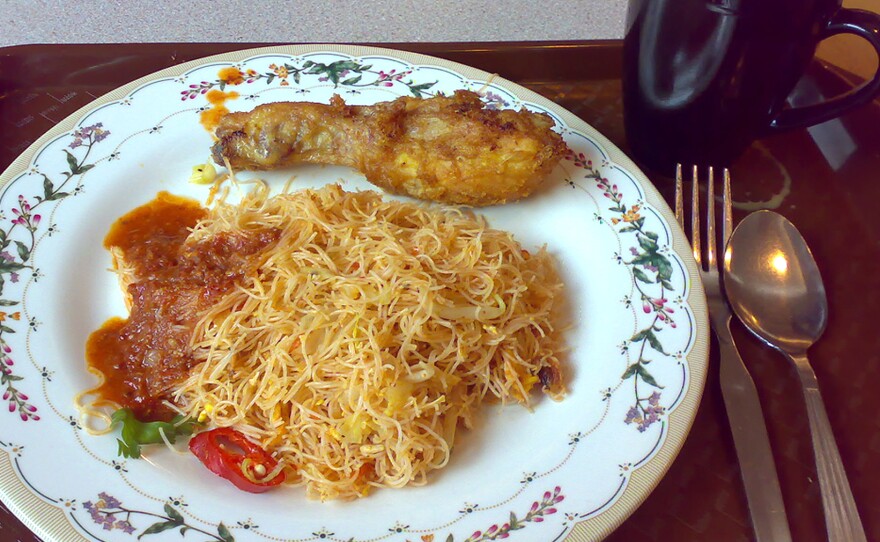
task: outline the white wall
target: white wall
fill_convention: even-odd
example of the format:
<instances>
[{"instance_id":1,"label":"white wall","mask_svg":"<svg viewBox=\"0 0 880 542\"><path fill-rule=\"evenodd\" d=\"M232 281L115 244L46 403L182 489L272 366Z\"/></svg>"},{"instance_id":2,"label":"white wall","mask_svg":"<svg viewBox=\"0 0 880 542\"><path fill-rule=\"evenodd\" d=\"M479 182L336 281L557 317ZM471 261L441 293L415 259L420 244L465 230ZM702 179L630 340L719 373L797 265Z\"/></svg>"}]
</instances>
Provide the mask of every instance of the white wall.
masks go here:
<instances>
[{"instance_id":1,"label":"white wall","mask_svg":"<svg viewBox=\"0 0 880 542\"><path fill-rule=\"evenodd\" d=\"M218 42L344 42L558 40L622 38L627 0L300 0L151 0L0 0L0 46L35 43L197 41Z\"/></svg>"}]
</instances>

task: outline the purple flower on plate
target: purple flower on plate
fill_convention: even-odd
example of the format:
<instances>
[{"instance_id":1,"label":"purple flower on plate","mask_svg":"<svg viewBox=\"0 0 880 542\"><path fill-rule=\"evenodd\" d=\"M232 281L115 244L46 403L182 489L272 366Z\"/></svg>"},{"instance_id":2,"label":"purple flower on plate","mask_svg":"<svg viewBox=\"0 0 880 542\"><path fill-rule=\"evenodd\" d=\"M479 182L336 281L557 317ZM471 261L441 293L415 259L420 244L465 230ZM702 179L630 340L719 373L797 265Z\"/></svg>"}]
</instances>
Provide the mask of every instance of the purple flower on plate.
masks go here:
<instances>
[{"instance_id":1,"label":"purple flower on plate","mask_svg":"<svg viewBox=\"0 0 880 542\"><path fill-rule=\"evenodd\" d=\"M124 511L119 500L105 492L101 492L98 496L99 498L96 502L88 501L84 502L83 506L90 516L93 521L107 531L118 529L130 534L134 532L134 528L127 519L117 520L115 516L118 513Z\"/></svg>"},{"instance_id":2,"label":"purple flower on plate","mask_svg":"<svg viewBox=\"0 0 880 542\"><path fill-rule=\"evenodd\" d=\"M118 508L121 506L121 502L117 499L115 497L111 496L105 492L101 492L98 496L103 501L104 505L102 508L110 509L114 508Z\"/></svg>"},{"instance_id":3,"label":"purple flower on plate","mask_svg":"<svg viewBox=\"0 0 880 542\"><path fill-rule=\"evenodd\" d=\"M483 101L486 103L486 108L490 110L495 110L500 109L503 107L509 107L510 103L504 99L501 95L490 91L486 91L482 96Z\"/></svg>"},{"instance_id":4,"label":"purple flower on plate","mask_svg":"<svg viewBox=\"0 0 880 542\"><path fill-rule=\"evenodd\" d=\"M647 398L648 406L642 409L639 405L631 407L627 413L625 420L625 424L636 424L639 432L643 432L654 423L660 420L662 415L665 414L665 408L659 404L661 396L659 392L655 391ZM639 402L644 401L646 399L640 399Z\"/></svg>"},{"instance_id":5,"label":"purple flower on plate","mask_svg":"<svg viewBox=\"0 0 880 542\"><path fill-rule=\"evenodd\" d=\"M83 145L97 143L103 141L106 137L110 135L110 131L103 129L103 123L98 123L77 129L73 134L74 140L68 147L71 149L75 149Z\"/></svg>"},{"instance_id":6,"label":"purple flower on plate","mask_svg":"<svg viewBox=\"0 0 880 542\"><path fill-rule=\"evenodd\" d=\"M633 406L628 411L625 419L625 423L629 424L634 422L637 423L641 421L641 413L637 407Z\"/></svg>"},{"instance_id":7,"label":"purple flower on plate","mask_svg":"<svg viewBox=\"0 0 880 542\"><path fill-rule=\"evenodd\" d=\"M117 521L114 525L114 527L121 530L127 534L131 534L136 530L129 522L125 520L120 520L122 521Z\"/></svg>"}]
</instances>

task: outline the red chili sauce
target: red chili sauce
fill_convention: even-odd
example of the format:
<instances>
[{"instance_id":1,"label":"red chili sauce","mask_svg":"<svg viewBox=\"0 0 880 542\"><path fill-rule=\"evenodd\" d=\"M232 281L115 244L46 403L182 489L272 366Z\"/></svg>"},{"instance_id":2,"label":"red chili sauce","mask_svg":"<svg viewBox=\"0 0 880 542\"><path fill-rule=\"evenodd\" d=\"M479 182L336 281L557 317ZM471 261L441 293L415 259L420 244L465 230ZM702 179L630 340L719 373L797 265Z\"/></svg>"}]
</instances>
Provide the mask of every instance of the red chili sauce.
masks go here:
<instances>
[{"instance_id":1,"label":"red chili sauce","mask_svg":"<svg viewBox=\"0 0 880 542\"><path fill-rule=\"evenodd\" d=\"M263 230L247 234L222 233L198 242L184 244L191 230L208 212L196 201L160 192L156 199L124 215L114 223L104 241L104 247L119 247L123 252L126 264L134 267L135 280L127 287L132 300L129 319L112 318L90 335L86 345L86 356L89 366L103 373L105 381L97 390L99 400L130 408L141 421L169 420L175 413L162 403L169 399L175 385L185 379L196 362L189 345L194 328L200 317L243 278L253 272L259 255L279 238L278 230Z\"/></svg>"}]
</instances>

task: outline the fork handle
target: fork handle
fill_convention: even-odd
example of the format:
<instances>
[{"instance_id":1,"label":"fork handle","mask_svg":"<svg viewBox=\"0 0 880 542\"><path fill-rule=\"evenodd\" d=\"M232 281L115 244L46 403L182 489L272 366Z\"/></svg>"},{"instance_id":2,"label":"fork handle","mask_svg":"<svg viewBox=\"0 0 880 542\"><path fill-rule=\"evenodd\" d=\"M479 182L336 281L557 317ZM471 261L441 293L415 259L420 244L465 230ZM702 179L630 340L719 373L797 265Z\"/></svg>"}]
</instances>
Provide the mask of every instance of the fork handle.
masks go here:
<instances>
[{"instance_id":1,"label":"fork handle","mask_svg":"<svg viewBox=\"0 0 880 542\"><path fill-rule=\"evenodd\" d=\"M805 354L792 354L788 355L796 365L801 381L805 398L815 457L829 542L865 542L866 537L834 437L824 404L819 391L817 380Z\"/></svg>"},{"instance_id":2,"label":"fork handle","mask_svg":"<svg viewBox=\"0 0 880 542\"><path fill-rule=\"evenodd\" d=\"M754 383L739 354L729 329L730 316L729 311L724 316L717 311L710 311L713 316L713 323L719 343L720 357L720 376L721 388L741 472L756 540L760 542L788 542L792 540L786 515L777 473L760 403Z\"/></svg>"}]
</instances>

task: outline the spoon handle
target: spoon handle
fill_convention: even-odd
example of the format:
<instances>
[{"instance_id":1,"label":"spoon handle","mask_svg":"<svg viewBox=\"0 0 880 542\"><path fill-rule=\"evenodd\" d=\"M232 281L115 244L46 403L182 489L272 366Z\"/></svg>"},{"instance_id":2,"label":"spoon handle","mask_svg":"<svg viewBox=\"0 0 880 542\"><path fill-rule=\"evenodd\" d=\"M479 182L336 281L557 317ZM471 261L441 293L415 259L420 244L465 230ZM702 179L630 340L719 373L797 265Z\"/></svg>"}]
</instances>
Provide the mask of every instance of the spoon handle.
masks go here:
<instances>
[{"instance_id":1,"label":"spoon handle","mask_svg":"<svg viewBox=\"0 0 880 542\"><path fill-rule=\"evenodd\" d=\"M823 401L820 394L816 377L805 354L791 354L791 358L797 366L802 385L806 403L818 475L829 542L860 542L867 540L833 434Z\"/></svg>"}]
</instances>

